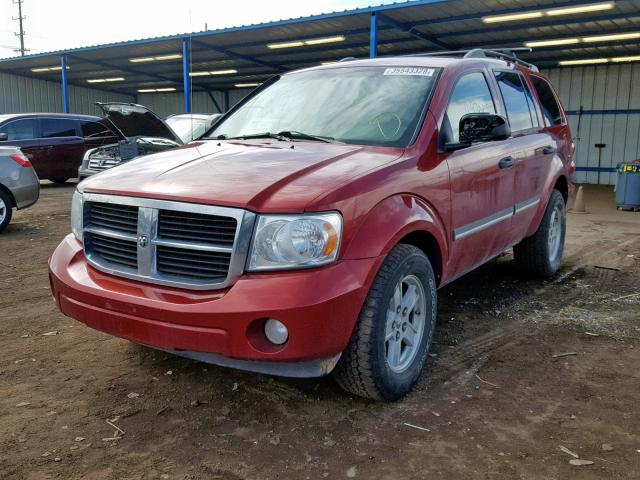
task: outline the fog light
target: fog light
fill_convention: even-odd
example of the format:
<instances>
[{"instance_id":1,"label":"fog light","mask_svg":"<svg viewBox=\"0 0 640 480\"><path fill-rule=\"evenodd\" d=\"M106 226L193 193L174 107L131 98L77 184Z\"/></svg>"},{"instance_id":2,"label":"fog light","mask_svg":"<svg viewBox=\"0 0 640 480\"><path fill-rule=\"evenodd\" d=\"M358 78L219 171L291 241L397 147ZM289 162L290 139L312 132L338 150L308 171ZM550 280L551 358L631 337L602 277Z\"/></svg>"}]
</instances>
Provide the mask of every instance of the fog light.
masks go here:
<instances>
[{"instance_id":1,"label":"fog light","mask_svg":"<svg viewBox=\"0 0 640 480\"><path fill-rule=\"evenodd\" d=\"M281 322L275 319L268 319L265 324L264 329L265 334L268 340L274 344L281 345L285 343L288 339L288 330L286 326Z\"/></svg>"}]
</instances>

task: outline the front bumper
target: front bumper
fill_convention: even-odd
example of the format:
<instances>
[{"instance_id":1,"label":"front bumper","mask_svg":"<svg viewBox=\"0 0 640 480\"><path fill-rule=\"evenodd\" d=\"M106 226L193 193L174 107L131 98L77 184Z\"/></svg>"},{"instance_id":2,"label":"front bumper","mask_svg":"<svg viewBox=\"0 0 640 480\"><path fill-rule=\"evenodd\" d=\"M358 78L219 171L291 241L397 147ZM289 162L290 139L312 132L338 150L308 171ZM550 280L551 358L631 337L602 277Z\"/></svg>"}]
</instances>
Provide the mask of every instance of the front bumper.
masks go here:
<instances>
[{"instance_id":1,"label":"front bumper","mask_svg":"<svg viewBox=\"0 0 640 480\"><path fill-rule=\"evenodd\" d=\"M343 261L322 268L289 272L246 274L228 289L200 292L166 287L124 279L99 272L87 264L81 244L70 234L63 240L49 261L51 285L54 297L62 312L96 329L119 337L195 359L243 369L287 376L319 376L331 371L348 342L371 282L382 258L374 258ZM283 347L269 344L262 331L262 322L267 318L277 318L289 328L289 339Z\"/></svg>"},{"instance_id":2,"label":"front bumper","mask_svg":"<svg viewBox=\"0 0 640 480\"><path fill-rule=\"evenodd\" d=\"M81 166L79 169L78 173L78 177L79 181L81 181L86 178L101 172L102 170L95 170L91 169L88 167Z\"/></svg>"}]
</instances>

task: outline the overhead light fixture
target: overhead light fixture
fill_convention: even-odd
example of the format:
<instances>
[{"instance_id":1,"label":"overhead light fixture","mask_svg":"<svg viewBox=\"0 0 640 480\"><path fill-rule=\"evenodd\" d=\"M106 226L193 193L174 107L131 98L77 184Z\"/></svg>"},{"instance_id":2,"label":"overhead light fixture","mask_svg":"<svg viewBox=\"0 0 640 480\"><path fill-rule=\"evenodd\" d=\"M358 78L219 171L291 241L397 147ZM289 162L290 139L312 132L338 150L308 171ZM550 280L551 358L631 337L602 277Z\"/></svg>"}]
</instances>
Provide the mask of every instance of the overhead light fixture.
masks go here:
<instances>
[{"instance_id":1,"label":"overhead light fixture","mask_svg":"<svg viewBox=\"0 0 640 480\"><path fill-rule=\"evenodd\" d=\"M338 61L325 61L320 63L322 64L320 65L332 65L338 63Z\"/></svg>"},{"instance_id":2,"label":"overhead light fixture","mask_svg":"<svg viewBox=\"0 0 640 480\"><path fill-rule=\"evenodd\" d=\"M525 42L524 45L531 48L539 47L554 46L576 44L580 42L579 38L570 38L566 39L547 40L539 41L533 41Z\"/></svg>"},{"instance_id":3,"label":"overhead light fixture","mask_svg":"<svg viewBox=\"0 0 640 480\"><path fill-rule=\"evenodd\" d=\"M237 88L252 88L256 87L260 85L260 83L239 83L235 84L236 89Z\"/></svg>"},{"instance_id":4,"label":"overhead light fixture","mask_svg":"<svg viewBox=\"0 0 640 480\"><path fill-rule=\"evenodd\" d=\"M285 42L277 43L272 43L265 45L271 49L277 49L286 48L299 47L307 45L318 45L330 43L335 43L345 41L346 37L342 35L335 36L325 37L311 39L307 40L297 40Z\"/></svg>"},{"instance_id":5,"label":"overhead light fixture","mask_svg":"<svg viewBox=\"0 0 640 480\"><path fill-rule=\"evenodd\" d=\"M571 7L541 10L510 14L486 16L481 19L485 23L495 23L534 19L549 16L553 17L558 16L582 13L588 13L612 9L615 8L615 2L611 1L594 4L582 5Z\"/></svg>"},{"instance_id":6,"label":"overhead light fixture","mask_svg":"<svg viewBox=\"0 0 640 480\"><path fill-rule=\"evenodd\" d=\"M299 47L303 46L306 44L302 41L293 41L289 42L277 43L267 44L267 48L274 49L286 48Z\"/></svg>"},{"instance_id":7,"label":"overhead light fixture","mask_svg":"<svg viewBox=\"0 0 640 480\"><path fill-rule=\"evenodd\" d=\"M542 11L532 11L523 13L502 15L482 17L482 21L485 23L494 23L514 21L532 19L536 18L540 18L544 15Z\"/></svg>"},{"instance_id":8,"label":"overhead light fixture","mask_svg":"<svg viewBox=\"0 0 640 480\"><path fill-rule=\"evenodd\" d=\"M217 70L209 71L209 74L212 75L219 75L234 74L239 72L235 69L224 69L222 70Z\"/></svg>"},{"instance_id":9,"label":"overhead light fixture","mask_svg":"<svg viewBox=\"0 0 640 480\"><path fill-rule=\"evenodd\" d=\"M190 72L189 75L193 77L202 76L217 75L221 75L234 74L239 72L235 69L221 69L223 70L202 71L194 72Z\"/></svg>"},{"instance_id":10,"label":"overhead light fixture","mask_svg":"<svg viewBox=\"0 0 640 480\"><path fill-rule=\"evenodd\" d=\"M559 61L559 65L564 66L584 65L595 64L604 64L609 62L609 58L595 58L591 59L567 60Z\"/></svg>"},{"instance_id":11,"label":"overhead light fixture","mask_svg":"<svg viewBox=\"0 0 640 480\"><path fill-rule=\"evenodd\" d=\"M168 92L172 92L176 91L176 88L172 87L167 87L165 88L158 88L138 89L137 92L140 93L155 93Z\"/></svg>"},{"instance_id":12,"label":"overhead light fixture","mask_svg":"<svg viewBox=\"0 0 640 480\"><path fill-rule=\"evenodd\" d=\"M164 61L181 59L183 55L179 54L170 54L166 55L154 56L144 57L130 58L128 62L135 63L144 63L156 61Z\"/></svg>"},{"instance_id":13,"label":"overhead light fixture","mask_svg":"<svg viewBox=\"0 0 640 480\"><path fill-rule=\"evenodd\" d=\"M560 8L547 10L546 14L550 16L556 16L573 14L582 13L588 13L593 12L613 9L615 6L615 2L604 2L595 4L578 6L572 7Z\"/></svg>"},{"instance_id":14,"label":"overhead light fixture","mask_svg":"<svg viewBox=\"0 0 640 480\"><path fill-rule=\"evenodd\" d=\"M31 68L31 72L35 73L54 72L63 70L61 66L53 66L49 67L45 67ZM71 68L67 65L66 69L68 70Z\"/></svg>"},{"instance_id":15,"label":"overhead light fixture","mask_svg":"<svg viewBox=\"0 0 640 480\"><path fill-rule=\"evenodd\" d=\"M314 39L312 39L304 41L305 46L306 45L316 45L330 43L335 43L345 41L345 36L341 35L336 36Z\"/></svg>"},{"instance_id":16,"label":"overhead light fixture","mask_svg":"<svg viewBox=\"0 0 640 480\"><path fill-rule=\"evenodd\" d=\"M640 55L637 55L633 56L629 56L617 57L611 58L611 61L616 63L623 62L631 62L640 61Z\"/></svg>"},{"instance_id":17,"label":"overhead light fixture","mask_svg":"<svg viewBox=\"0 0 640 480\"><path fill-rule=\"evenodd\" d=\"M123 81L126 79L123 77L111 77L107 78L87 79L87 83L103 83L118 82Z\"/></svg>"},{"instance_id":18,"label":"overhead light fixture","mask_svg":"<svg viewBox=\"0 0 640 480\"><path fill-rule=\"evenodd\" d=\"M584 37L582 41L590 43L597 42L603 42L612 41L634 39L640 39L640 32L633 32L631 33L625 33L617 34L603 35Z\"/></svg>"}]
</instances>

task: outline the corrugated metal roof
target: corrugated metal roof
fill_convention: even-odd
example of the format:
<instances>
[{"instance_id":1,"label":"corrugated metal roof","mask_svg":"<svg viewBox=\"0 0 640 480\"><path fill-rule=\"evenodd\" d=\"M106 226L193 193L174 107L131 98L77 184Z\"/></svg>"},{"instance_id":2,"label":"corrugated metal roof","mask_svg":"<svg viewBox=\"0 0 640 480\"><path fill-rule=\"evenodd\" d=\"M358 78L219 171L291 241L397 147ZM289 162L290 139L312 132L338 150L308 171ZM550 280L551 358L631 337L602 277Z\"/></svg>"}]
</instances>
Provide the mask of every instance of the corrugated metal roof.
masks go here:
<instances>
[{"instance_id":1,"label":"corrugated metal roof","mask_svg":"<svg viewBox=\"0 0 640 480\"><path fill-rule=\"evenodd\" d=\"M604 0L415 0L264 23L113 43L0 60L0 71L57 81L61 73L55 71L35 73L30 69L58 65L61 53L68 55L70 84L99 87L103 84L87 84L87 79L120 76L127 80L106 85L112 91L130 93L149 85L182 87L182 64L180 59L136 64L129 62L131 58L181 53L183 39L188 38L191 42L192 71L236 69L238 74L192 77L194 90L228 89L237 83L259 82L278 72L301 68L350 56L367 57L369 53L369 31L371 14L375 12L378 18L378 55L401 55L447 49L462 49L482 47L518 47L529 41L623 33L640 32L640 0L616 0L613 9L559 16L543 15L539 18L501 23L484 23L482 17L603 3ZM542 66L556 65L559 59L569 59L640 55L640 38L609 41L539 48L522 57ZM280 42L316 39L336 35L345 36L344 42L305 45L297 48L268 49L267 44Z\"/></svg>"}]
</instances>

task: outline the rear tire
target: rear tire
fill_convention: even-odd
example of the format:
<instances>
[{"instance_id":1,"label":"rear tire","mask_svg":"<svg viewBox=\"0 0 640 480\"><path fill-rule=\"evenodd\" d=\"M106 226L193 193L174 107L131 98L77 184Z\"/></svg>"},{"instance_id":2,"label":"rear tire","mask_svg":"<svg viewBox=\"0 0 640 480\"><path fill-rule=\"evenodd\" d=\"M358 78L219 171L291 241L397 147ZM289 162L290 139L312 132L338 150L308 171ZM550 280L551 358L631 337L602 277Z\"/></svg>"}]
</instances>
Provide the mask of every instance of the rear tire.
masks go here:
<instances>
[{"instance_id":1,"label":"rear tire","mask_svg":"<svg viewBox=\"0 0 640 480\"><path fill-rule=\"evenodd\" d=\"M66 183L69 179L71 177L62 177L58 178L51 178L50 181L57 184L62 184Z\"/></svg>"},{"instance_id":2,"label":"rear tire","mask_svg":"<svg viewBox=\"0 0 640 480\"><path fill-rule=\"evenodd\" d=\"M420 377L431 343L436 317L436 286L434 273L428 258L421 250L411 245L399 244L389 254L382 265L369 291L350 341L334 372L335 379L342 388L356 395L377 400L390 401L398 400L410 392Z\"/></svg>"},{"instance_id":3,"label":"rear tire","mask_svg":"<svg viewBox=\"0 0 640 480\"><path fill-rule=\"evenodd\" d=\"M541 278L548 278L554 275L560 268L563 253L566 230L566 214L564 198L559 191L553 189L543 217L539 227L535 234L523 240L513 248L515 263L519 270L526 275Z\"/></svg>"},{"instance_id":4,"label":"rear tire","mask_svg":"<svg viewBox=\"0 0 640 480\"><path fill-rule=\"evenodd\" d=\"M13 203L10 197L4 191L0 190L0 233L2 233L10 222L12 217L12 213Z\"/></svg>"}]
</instances>

